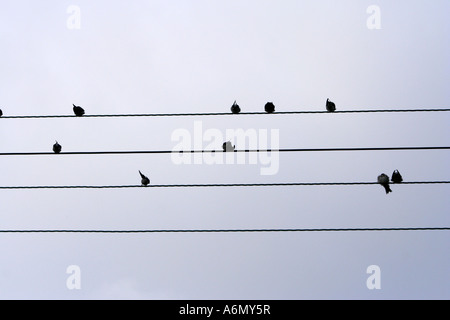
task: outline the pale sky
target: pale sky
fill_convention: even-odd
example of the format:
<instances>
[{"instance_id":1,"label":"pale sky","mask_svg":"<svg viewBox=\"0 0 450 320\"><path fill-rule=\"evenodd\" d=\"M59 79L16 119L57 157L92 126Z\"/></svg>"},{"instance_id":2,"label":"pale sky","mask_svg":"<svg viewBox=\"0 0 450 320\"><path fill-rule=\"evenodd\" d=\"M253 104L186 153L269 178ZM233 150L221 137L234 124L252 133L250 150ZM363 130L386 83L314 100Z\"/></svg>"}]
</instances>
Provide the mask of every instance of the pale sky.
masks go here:
<instances>
[{"instance_id":1,"label":"pale sky","mask_svg":"<svg viewBox=\"0 0 450 320\"><path fill-rule=\"evenodd\" d=\"M335 102L338 110L448 108L450 75L449 4L448 0L420 1L344 1L252 0L62 1L0 0L0 107L5 115L72 115L72 103L82 106L88 114L228 112L236 99L243 112L263 111L265 102L273 101L277 111L324 110L327 97ZM82 234L0 233L0 299L450 299L450 231L388 231L384 232ZM380 185L356 186L313 186L210 188L146 188L91 190L0 190L0 230L69 229L137 230L142 229L219 229L449 227L449 185L394 185L388 196ZM449 146L449 112L429 113L302 114L298 115L245 115L214 117L172 117L0 119L0 152L48 152L57 139L64 151L169 150L177 147L172 135L202 129L203 139L191 143L207 149L207 134L241 129L278 135L279 148ZM251 164L248 156L243 164L193 164L176 164L170 154L0 156L0 186L50 185L140 185L139 169L155 184L314 182L374 182L379 174L400 170L405 181L449 180L450 176L448 150L428 151L315 152L280 153L273 174L261 175L264 157ZM373 264L381 269L381 289L368 290L366 269ZM79 266L81 289L67 288L68 266ZM376 17L368 8L374 4L379 11Z\"/></svg>"}]
</instances>

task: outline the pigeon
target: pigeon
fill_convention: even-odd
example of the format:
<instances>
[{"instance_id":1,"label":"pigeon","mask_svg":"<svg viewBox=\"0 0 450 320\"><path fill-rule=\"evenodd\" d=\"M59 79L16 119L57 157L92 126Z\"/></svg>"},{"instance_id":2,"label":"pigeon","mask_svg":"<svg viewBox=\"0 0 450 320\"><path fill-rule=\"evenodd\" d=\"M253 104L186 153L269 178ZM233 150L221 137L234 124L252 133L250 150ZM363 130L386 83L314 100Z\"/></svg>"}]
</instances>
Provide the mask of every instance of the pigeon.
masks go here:
<instances>
[{"instance_id":1,"label":"pigeon","mask_svg":"<svg viewBox=\"0 0 450 320\"><path fill-rule=\"evenodd\" d=\"M150 182L149 178L147 177L139 171L139 173L141 177L141 182L143 186L147 186Z\"/></svg>"},{"instance_id":2,"label":"pigeon","mask_svg":"<svg viewBox=\"0 0 450 320\"><path fill-rule=\"evenodd\" d=\"M226 142L224 142L223 145L223 151L226 152L234 152L235 148L236 147L232 145L230 141Z\"/></svg>"},{"instance_id":3,"label":"pigeon","mask_svg":"<svg viewBox=\"0 0 450 320\"><path fill-rule=\"evenodd\" d=\"M231 112L234 114L236 114L240 113L241 110L239 106L236 102L236 100L235 100L231 108Z\"/></svg>"},{"instance_id":4,"label":"pigeon","mask_svg":"<svg viewBox=\"0 0 450 320\"><path fill-rule=\"evenodd\" d=\"M275 107L273 103L271 102L267 102L265 105L265 111L268 113L273 113L275 111Z\"/></svg>"},{"instance_id":5,"label":"pigeon","mask_svg":"<svg viewBox=\"0 0 450 320\"><path fill-rule=\"evenodd\" d=\"M53 149L54 153L59 154L61 152L62 148L62 146L56 141L57 142L53 145Z\"/></svg>"},{"instance_id":6,"label":"pigeon","mask_svg":"<svg viewBox=\"0 0 450 320\"><path fill-rule=\"evenodd\" d=\"M334 112L336 109L335 103L332 102L327 99L326 104L326 108L328 112Z\"/></svg>"},{"instance_id":7,"label":"pigeon","mask_svg":"<svg viewBox=\"0 0 450 320\"><path fill-rule=\"evenodd\" d=\"M382 174L378 176L378 183L382 185L385 188L386 194L393 191L390 189L389 182L389 178L386 174L382 173Z\"/></svg>"},{"instance_id":8,"label":"pigeon","mask_svg":"<svg viewBox=\"0 0 450 320\"><path fill-rule=\"evenodd\" d=\"M3 114L3 113L1 109L0 110L0 118Z\"/></svg>"},{"instance_id":9,"label":"pigeon","mask_svg":"<svg viewBox=\"0 0 450 320\"><path fill-rule=\"evenodd\" d=\"M403 179L401 175L398 170L394 170L393 174L392 175L391 181L394 183L400 183L404 180Z\"/></svg>"},{"instance_id":10,"label":"pigeon","mask_svg":"<svg viewBox=\"0 0 450 320\"><path fill-rule=\"evenodd\" d=\"M76 116L80 117L84 115L85 113L84 109L79 106L77 106L73 104L73 110Z\"/></svg>"}]
</instances>

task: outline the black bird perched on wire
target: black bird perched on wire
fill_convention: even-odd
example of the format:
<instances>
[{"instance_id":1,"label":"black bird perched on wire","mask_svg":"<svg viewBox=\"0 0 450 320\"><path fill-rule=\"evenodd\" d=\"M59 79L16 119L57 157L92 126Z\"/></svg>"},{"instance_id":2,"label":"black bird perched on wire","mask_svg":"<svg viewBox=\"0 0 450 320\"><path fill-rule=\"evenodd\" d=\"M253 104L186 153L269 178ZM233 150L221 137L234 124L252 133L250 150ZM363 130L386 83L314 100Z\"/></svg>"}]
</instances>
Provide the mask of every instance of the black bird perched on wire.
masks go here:
<instances>
[{"instance_id":1,"label":"black bird perched on wire","mask_svg":"<svg viewBox=\"0 0 450 320\"><path fill-rule=\"evenodd\" d=\"M147 186L150 182L149 178L147 177L139 171L139 173L141 177L141 183L143 186Z\"/></svg>"},{"instance_id":2,"label":"black bird perched on wire","mask_svg":"<svg viewBox=\"0 0 450 320\"><path fill-rule=\"evenodd\" d=\"M232 145L230 141L226 142L224 142L223 145L223 151L226 152L234 152L235 148L236 147Z\"/></svg>"},{"instance_id":3,"label":"black bird perched on wire","mask_svg":"<svg viewBox=\"0 0 450 320\"><path fill-rule=\"evenodd\" d=\"M326 104L326 108L328 112L334 112L336 109L335 103L332 102L328 99L327 98Z\"/></svg>"},{"instance_id":4,"label":"black bird perched on wire","mask_svg":"<svg viewBox=\"0 0 450 320\"><path fill-rule=\"evenodd\" d=\"M391 181L394 183L400 183L404 180L403 179L401 175L398 170L394 170L393 175L392 173Z\"/></svg>"},{"instance_id":5,"label":"black bird perched on wire","mask_svg":"<svg viewBox=\"0 0 450 320\"><path fill-rule=\"evenodd\" d=\"M236 114L240 113L241 110L239 106L236 102L236 99L231 107L231 112L234 114Z\"/></svg>"},{"instance_id":6,"label":"black bird perched on wire","mask_svg":"<svg viewBox=\"0 0 450 320\"><path fill-rule=\"evenodd\" d=\"M62 148L62 146L56 141L54 145L53 144L53 149L54 153L59 154L61 152Z\"/></svg>"},{"instance_id":7,"label":"black bird perched on wire","mask_svg":"<svg viewBox=\"0 0 450 320\"><path fill-rule=\"evenodd\" d=\"M85 113L84 109L79 106L77 106L73 104L73 110L76 116L80 117L84 115Z\"/></svg>"},{"instance_id":8,"label":"black bird perched on wire","mask_svg":"<svg viewBox=\"0 0 450 320\"><path fill-rule=\"evenodd\" d=\"M3 113L1 109L0 110L0 118L3 114Z\"/></svg>"},{"instance_id":9,"label":"black bird perched on wire","mask_svg":"<svg viewBox=\"0 0 450 320\"><path fill-rule=\"evenodd\" d=\"M389 182L389 178L386 174L382 173L382 174L378 176L378 183L382 185L385 188L386 194L393 191L390 189Z\"/></svg>"},{"instance_id":10,"label":"black bird perched on wire","mask_svg":"<svg viewBox=\"0 0 450 320\"><path fill-rule=\"evenodd\" d=\"M275 111L275 107L273 103L271 102L267 102L265 105L265 111L268 113L273 113Z\"/></svg>"}]
</instances>

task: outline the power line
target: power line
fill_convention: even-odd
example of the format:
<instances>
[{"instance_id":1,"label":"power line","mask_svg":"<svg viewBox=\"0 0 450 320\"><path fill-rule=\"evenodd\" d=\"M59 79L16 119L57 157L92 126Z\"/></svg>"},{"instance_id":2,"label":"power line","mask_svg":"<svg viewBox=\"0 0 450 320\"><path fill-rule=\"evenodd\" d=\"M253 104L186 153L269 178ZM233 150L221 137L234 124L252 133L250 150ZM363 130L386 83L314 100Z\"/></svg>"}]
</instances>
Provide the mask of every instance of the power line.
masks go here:
<instances>
[{"instance_id":1,"label":"power line","mask_svg":"<svg viewBox=\"0 0 450 320\"><path fill-rule=\"evenodd\" d=\"M129 233L204 233L246 233L250 232L252 233L285 232L357 232L380 231L449 231L450 227L405 227L401 228L330 228L298 229L185 229L180 229L142 230L0 230L0 233Z\"/></svg>"},{"instance_id":2,"label":"power line","mask_svg":"<svg viewBox=\"0 0 450 320\"><path fill-rule=\"evenodd\" d=\"M13 190L28 189L116 189L139 188L194 188L201 187L199 188L212 187L277 187L300 186L337 186L366 185L375 185L380 184L377 182L294 182L290 183L244 183L222 184L164 184L166 185L159 184L143 186L139 185L106 185L88 186L84 185L72 186L0 186L0 189L9 189ZM415 185L420 184L424 185L433 184L450 184L450 181L412 181L395 184L398 185Z\"/></svg>"},{"instance_id":3,"label":"power line","mask_svg":"<svg viewBox=\"0 0 450 320\"><path fill-rule=\"evenodd\" d=\"M202 116L228 116L251 115L266 115L269 113L263 112L242 112L238 114L234 114L230 112L217 112L215 113L162 113L140 114L94 114L92 115L86 114L81 117L86 118L86 117L97 118L126 117L169 117ZM394 113L417 112L448 112L450 109L376 109L368 110L348 110L336 111L332 113ZM48 118L81 118L74 115L29 115L27 116L2 116L0 119L25 119ZM325 111L282 111L271 113L272 114L284 115L289 114L326 114L331 112Z\"/></svg>"},{"instance_id":4,"label":"power line","mask_svg":"<svg viewBox=\"0 0 450 320\"><path fill-rule=\"evenodd\" d=\"M353 151L389 151L428 150L446 150L450 149L449 146L433 146L431 147L366 147L344 148L302 148L280 149L245 149L226 152L222 150L154 150L132 151L86 151L64 152L59 153L58 155L96 155L117 154L115 155L124 154L155 154L184 153L188 154L199 153L230 153L234 152L237 153L284 152L330 152ZM23 156L46 155L54 155L54 152L13 152L5 153L0 153L0 156Z\"/></svg>"}]
</instances>

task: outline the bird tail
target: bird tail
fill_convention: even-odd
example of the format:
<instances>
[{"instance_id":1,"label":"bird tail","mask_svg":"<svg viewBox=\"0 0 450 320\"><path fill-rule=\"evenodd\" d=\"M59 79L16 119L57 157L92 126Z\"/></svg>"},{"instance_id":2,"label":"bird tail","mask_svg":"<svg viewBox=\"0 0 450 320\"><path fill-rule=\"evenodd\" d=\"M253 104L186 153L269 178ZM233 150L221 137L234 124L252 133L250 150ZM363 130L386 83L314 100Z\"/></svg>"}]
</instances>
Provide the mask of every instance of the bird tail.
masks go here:
<instances>
[{"instance_id":1,"label":"bird tail","mask_svg":"<svg viewBox=\"0 0 450 320\"><path fill-rule=\"evenodd\" d=\"M387 185L389 184L385 185L386 194L391 193L389 192L393 192L392 191L389 185Z\"/></svg>"}]
</instances>

